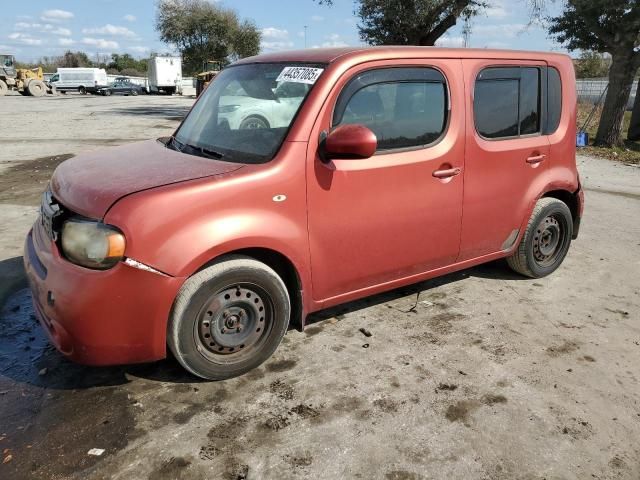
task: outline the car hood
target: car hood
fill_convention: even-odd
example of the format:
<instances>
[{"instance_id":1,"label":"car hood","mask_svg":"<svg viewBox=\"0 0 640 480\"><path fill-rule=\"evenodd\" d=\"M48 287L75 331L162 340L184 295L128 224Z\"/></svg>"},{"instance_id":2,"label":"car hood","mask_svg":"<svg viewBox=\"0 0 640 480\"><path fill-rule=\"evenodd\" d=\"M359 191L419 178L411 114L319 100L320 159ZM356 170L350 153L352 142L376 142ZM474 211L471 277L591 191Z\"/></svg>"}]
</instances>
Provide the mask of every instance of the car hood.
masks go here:
<instances>
[{"instance_id":1,"label":"car hood","mask_svg":"<svg viewBox=\"0 0 640 480\"><path fill-rule=\"evenodd\" d=\"M147 189L194 179L225 174L238 170L242 165L185 154L170 149L157 139L86 153L65 161L55 169L51 182L51 189L54 197L67 208L79 214L92 218L102 218L113 204L124 196Z\"/></svg>"}]
</instances>

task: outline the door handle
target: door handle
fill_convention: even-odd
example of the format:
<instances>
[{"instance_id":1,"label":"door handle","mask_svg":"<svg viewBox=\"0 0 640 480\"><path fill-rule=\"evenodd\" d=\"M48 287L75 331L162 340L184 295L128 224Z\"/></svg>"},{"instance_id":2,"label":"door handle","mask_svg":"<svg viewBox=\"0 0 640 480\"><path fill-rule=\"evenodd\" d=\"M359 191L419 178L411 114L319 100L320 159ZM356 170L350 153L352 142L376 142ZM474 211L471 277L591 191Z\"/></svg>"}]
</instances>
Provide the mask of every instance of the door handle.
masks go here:
<instances>
[{"instance_id":1,"label":"door handle","mask_svg":"<svg viewBox=\"0 0 640 480\"><path fill-rule=\"evenodd\" d=\"M457 167L454 168L438 170L434 171L432 174L433 177L441 179L449 178L460 174L461 172L461 168Z\"/></svg>"},{"instance_id":2,"label":"door handle","mask_svg":"<svg viewBox=\"0 0 640 480\"><path fill-rule=\"evenodd\" d=\"M546 157L546 155L544 154L538 154L540 155L531 156L526 159L526 162L529 164L537 164L543 161Z\"/></svg>"}]
</instances>

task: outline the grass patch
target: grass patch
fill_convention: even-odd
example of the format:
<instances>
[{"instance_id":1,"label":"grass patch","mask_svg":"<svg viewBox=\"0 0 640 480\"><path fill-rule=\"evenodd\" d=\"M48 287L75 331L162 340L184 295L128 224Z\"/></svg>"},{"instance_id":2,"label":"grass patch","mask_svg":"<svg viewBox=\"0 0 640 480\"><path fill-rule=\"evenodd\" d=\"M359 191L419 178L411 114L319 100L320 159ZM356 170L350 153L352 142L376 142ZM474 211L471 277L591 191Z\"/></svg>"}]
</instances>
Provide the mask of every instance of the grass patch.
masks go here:
<instances>
[{"instance_id":1,"label":"grass patch","mask_svg":"<svg viewBox=\"0 0 640 480\"><path fill-rule=\"evenodd\" d=\"M585 154L632 164L640 164L640 142L626 140L627 132L629 127L631 115L631 111L626 111L623 118L622 136L623 140L623 145L618 147L597 147L593 145L598 127L600 115L602 110L602 104L595 111L589 124L586 129L589 136L589 146L578 149L578 153ZM578 103L577 124L579 130L582 127L594 105L587 103Z\"/></svg>"}]
</instances>

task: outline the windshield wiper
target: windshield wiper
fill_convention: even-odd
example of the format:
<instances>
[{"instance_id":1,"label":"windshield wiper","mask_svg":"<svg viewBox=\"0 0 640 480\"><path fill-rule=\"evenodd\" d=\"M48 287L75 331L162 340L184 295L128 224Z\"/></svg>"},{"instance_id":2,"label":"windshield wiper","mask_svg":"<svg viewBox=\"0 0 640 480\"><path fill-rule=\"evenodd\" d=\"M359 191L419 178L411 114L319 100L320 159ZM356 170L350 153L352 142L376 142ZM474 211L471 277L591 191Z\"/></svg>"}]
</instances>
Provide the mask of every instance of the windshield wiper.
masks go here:
<instances>
[{"instance_id":1,"label":"windshield wiper","mask_svg":"<svg viewBox=\"0 0 640 480\"><path fill-rule=\"evenodd\" d=\"M171 136L169 140L166 144L167 147L179 152L183 152L182 151L185 145L176 139L175 136Z\"/></svg>"}]
</instances>

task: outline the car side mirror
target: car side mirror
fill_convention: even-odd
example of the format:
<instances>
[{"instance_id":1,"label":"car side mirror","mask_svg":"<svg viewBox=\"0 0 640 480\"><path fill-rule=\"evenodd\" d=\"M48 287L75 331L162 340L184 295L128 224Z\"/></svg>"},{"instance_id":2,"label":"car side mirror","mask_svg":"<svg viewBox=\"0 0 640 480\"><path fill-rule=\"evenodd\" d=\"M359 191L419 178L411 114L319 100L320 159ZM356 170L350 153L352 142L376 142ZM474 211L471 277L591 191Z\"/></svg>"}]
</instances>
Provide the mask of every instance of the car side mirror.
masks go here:
<instances>
[{"instance_id":1,"label":"car side mirror","mask_svg":"<svg viewBox=\"0 0 640 480\"><path fill-rule=\"evenodd\" d=\"M370 129L363 125L359 124L344 124L337 127L328 133L321 143L321 158L323 162L327 163L332 159L365 159L373 156L377 148L377 137Z\"/></svg>"}]
</instances>

